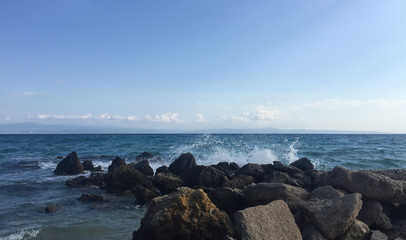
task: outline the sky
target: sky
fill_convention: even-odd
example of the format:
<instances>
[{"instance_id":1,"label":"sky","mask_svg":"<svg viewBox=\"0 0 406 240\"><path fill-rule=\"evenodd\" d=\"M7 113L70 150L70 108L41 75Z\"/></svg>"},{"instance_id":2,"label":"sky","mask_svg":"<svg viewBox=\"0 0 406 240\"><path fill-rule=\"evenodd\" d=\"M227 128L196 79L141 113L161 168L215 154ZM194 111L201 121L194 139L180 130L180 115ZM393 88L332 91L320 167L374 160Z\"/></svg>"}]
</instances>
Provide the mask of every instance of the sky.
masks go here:
<instances>
[{"instance_id":1,"label":"sky","mask_svg":"<svg viewBox=\"0 0 406 240\"><path fill-rule=\"evenodd\" d=\"M253 1L231 0L116 1L96 0L5 0L0 2L0 124L28 122L52 124L101 125L157 129L188 129L192 130L228 128L253 129L262 128L373 131L396 133L406 133L406 0L285 0L259 0Z\"/></svg>"}]
</instances>

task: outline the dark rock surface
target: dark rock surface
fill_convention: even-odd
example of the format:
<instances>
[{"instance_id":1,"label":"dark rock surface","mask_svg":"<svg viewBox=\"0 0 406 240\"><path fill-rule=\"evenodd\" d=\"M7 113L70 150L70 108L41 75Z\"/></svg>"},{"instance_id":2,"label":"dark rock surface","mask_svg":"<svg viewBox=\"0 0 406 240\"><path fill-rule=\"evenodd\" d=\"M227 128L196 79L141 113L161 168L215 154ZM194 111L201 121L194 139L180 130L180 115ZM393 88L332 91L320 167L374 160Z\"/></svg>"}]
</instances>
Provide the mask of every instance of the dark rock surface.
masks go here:
<instances>
[{"instance_id":1,"label":"dark rock surface","mask_svg":"<svg viewBox=\"0 0 406 240\"><path fill-rule=\"evenodd\" d=\"M140 162L134 164L134 168L138 170L144 174L148 176L153 176L154 174L154 172L152 168L150 167L149 162L148 160L144 160Z\"/></svg>"},{"instance_id":2,"label":"dark rock surface","mask_svg":"<svg viewBox=\"0 0 406 240\"><path fill-rule=\"evenodd\" d=\"M85 160L82 164L84 168L84 170L88 171L92 171L94 170L94 166L92 162L93 161L87 160Z\"/></svg>"},{"instance_id":3,"label":"dark rock surface","mask_svg":"<svg viewBox=\"0 0 406 240\"><path fill-rule=\"evenodd\" d=\"M131 189L139 185L141 185L147 180L145 175L141 172L137 170L131 165L123 165L106 174L104 177L104 181L106 185L107 192L115 192L117 193L126 191Z\"/></svg>"},{"instance_id":4,"label":"dark rock surface","mask_svg":"<svg viewBox=\"0 0 406 240\"><path fill-rule=\"evenodd\" d=\"M195 166L190 170L190 174L186 181L185 182L187 186L199 186L203 187L214 188L219 186L223 184L228 179L225 179L225 173L216 169L216 168L209 166Z\"/></svg>"},{"instance_id":5,"label":"dark rock surface","mask_svg":"<svg viewBox=\"0 0 406 240\"><path fill-rule=\"evenodd\" d=\"M158 161L162 162L164 160L161 157L156 155L149 152L144 152L136 156L136 162L138 162L146 160Z\"/></svg>"},{"instance_id":6,"label":"dark rock surface","mask_svg":"<svg viewBox=\"0 0 406 240\"><path fill-rule=\"evenodd\" d=\"M294 218L287 205L283 200L277 200L266 205L247 208L243 210L238 211L234 214L236 229L241 239L260 240L264 239L271 240L279 240L283 239L296 240L303 240L299 229L295 222Z\"/></svg>"},{"instance_id":7,"label":"dark rock surface","mask_svg":"<svg viewBox=\"0 0 406 240\"><path fill-rule=\"evenodd\" d=\"M84 168L78 157L76 152L72 152L65 158L60 162L58 163L57 168L53 172L57 175L72 175L84 173Z\"/></svg>"},{"instance_id":8,"label":"dark rock surface","mask_svg":"<svg viewBox=\"0 0 406 240\"><path fill-rule=\"evenodd\" d=\"M174 162L170 164L169 168L169 172L170 171L175 174L182 178L184 181L188 181L190 174L189 170L194 167L197 166L194 156L190 153L185 153L180 155Z\"/></svg>"},{"instance_id":9,"label":"dark rock surface","mask_svg":"<svg viewBox=\"0 0 406 240\"><path fill-rule=\"evenodd\" d=\"M251 176L254 178L255 182L260 182L263 180L264 176L264 170L262 166L258 164L252 163L248 163L237 170L236 174L238 175L242 175Z\"/></svg>"},{"instance_id":10,"label":"dark rock surface","mask_svg":"<svg viewBox=\"0 0 406 240\"><path fill-rule=\"evenodd\" d=\"M59 210L59 207L55 205L51 204L49 205L45 208L45 212L48 213L50 213L55 212Z\"/></svg>"},{"instance_id":11,"label":"dark rock surface","mask_svg":"<svg viewBox=\"0 0 406 240\"><path fill-rule=\"evenodd\" d=\"M81 201L88 201L103 202L107 202L108 200L102 196L93 194L87 194L85 193L84 195L83 193L79 199Z\"/></svg>"},{"instance_id":12,"label":"dark rock surface","mask_svg":"<svg viewBox=\"0 0 406 240\"><path fill-rule=\"evenodd\" d=\"M133 239L141 240L146 239L154 240L177 239L215 239L222 240L226 235L233 236L233 231L230 220L226 213L219 210L210 200L206 194L201 189L195 190L183 187L178 192L153 199L144 217L141 221L141 226L133 235Z\"/></svg>"},{"instance_id":13,"label":"dark rock surface","mask_svg":"<svg viewBox=\"0 0 406 240\"><path fill-rule=\"evenodd\" d=\"M209 195L209 196L211 200L220 210L224 210L231 218L235 212L239 210L241 210L245 208L245 202L244 204L243 194L241 190L237 188L233 188L221 187L223 188L218 188L212 191Z\"/></svg>"},{"instance_id":14,"label":"dark rock surface","mask_svg":"<svg viewBox=\"0 0 406 240\"><path fill-rule=\"evenodd\" d=\"M156 174L153 180L154 185L164 194L167 194L173 192L177 190L177 188L184 186L184 183L182 179L178 176L174 174L167 172L161 172L157 174Z\"/></svg>"},{"instance_id":15,"label":"dark rock surface","mask_svg":"<svg viewBox=\"0 0 406 240\"><path fill-rule=\"evenodd\" d=\"M119 157L115 157L117 158L114 158L111 164L108 168L108 173L111 173L112 172L117 168L121 166L127 165L126 164L125 160L124 160Z\"/></svg>"},{"instance_id":16,"label":"dark rock surface","mask_svg":"<svg viewBox=\"0 0 406 240\"><path fill-rule=\"evenodd\" d=\"M310 194L309 199L316 199L314 198L321 199L331 199L339 197L343 197L345 194L342 192L335 189L331 186L322 186L324 187L319 187L313 190Z\"/></svg>"},{"instance_id":17,"label":"dark rock surface","mask_svg":"<svg viewBox=\"0 0 406 240\"><path fill-rule=\"evenodd\" d=\"M308 158L304 157L290 164L290 166L293 166L303 171L310 170L314 169L314 166Z\"/></svg>"}]
</instances>

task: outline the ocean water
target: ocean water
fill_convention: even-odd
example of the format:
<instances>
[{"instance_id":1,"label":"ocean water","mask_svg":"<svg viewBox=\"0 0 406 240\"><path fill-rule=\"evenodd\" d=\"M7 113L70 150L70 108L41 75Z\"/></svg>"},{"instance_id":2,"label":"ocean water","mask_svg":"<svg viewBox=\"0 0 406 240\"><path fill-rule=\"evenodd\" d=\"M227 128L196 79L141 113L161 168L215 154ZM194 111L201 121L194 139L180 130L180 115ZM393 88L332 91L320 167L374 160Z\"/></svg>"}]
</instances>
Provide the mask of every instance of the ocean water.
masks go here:
<instances>
[{"instance_id":1,"label":"ocean water","mask_svg":"<svg viewBox=\"0 0 406 240\"><path fill-rule=\"evenodd\" d=\"M209 165L224 161L237 163L241 166L247 163L271 163L275 160L290 163L301 157L308 157L315 165L317 169L327 170L339 165L353 169L385 169L406 167L406 135L283 135L275 134L265 135L255 134L229 135L185 134L175 135L144 134L140 135L0 135L0 239L131 239L133 230L137 230L147 207L137 205L133 198L106 193L95 187L87 187L73 188L65 186L65 181L78 176L54 176L53 171L60 160L57 156L65 156L73 151L77 152L81 160L92 160L95 166L101 165L105 171L115 156L120 156L129 163L134 162L137 155L145 151L153 153L162 157L162 162L152 162L151 167L156 168L162 165L168 165L182 153L189 152L195 155L198 164ZM111 200L106 203L85 203L77 200L82 193L94 193L102 195ZM57 205L61 210L50 214L45 213L44 208L50 204Z\"/></svg>"}]
</instances>

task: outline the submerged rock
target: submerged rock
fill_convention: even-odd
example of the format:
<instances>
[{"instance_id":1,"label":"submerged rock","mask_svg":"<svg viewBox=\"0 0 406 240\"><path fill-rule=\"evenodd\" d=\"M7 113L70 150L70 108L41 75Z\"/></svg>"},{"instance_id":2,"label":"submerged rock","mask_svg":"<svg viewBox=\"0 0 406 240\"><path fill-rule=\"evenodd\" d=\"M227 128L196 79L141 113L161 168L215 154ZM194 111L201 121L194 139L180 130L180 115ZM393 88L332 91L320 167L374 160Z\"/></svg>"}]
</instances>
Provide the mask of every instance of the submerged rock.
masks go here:
<instances>
[{"instance_id":1,"label":"submerged rock","mask_svg":"<svg viewBox=\"0 0 406 240\"><path fill-rule=\"evenodd\" d=\"M277 200L266 205L247 208L236 212L234 216L236 224L236 229L241 239L246 240L263 240L261 239L274 240L288 239L291 240L301 240L302 238L299 228L296 224L293 216L285 202L281 200Z\"/></svg>"},{"instance_id":2,"label":"submerged rock","mask_svg":"<svg viewBox=\"0 0 406 240\"><path fill-rule=\"evenodd\" d=\"M55 205L51 204L49 205L45 208L45 212L48 213L50 213L55 212L59 210L59 209L60 208Z\"/></svg>"},{"instance_id":3,"label":"submerged rock","mask_svg":"<svg viewBox=\"0 0 406 240\"><path fill-rule=\"evenodd\" d=\"M141 221L141 226L133 235L133 239L142 240L147 239L151 240L188 239L213 239L222 240L226 235L233 236L233 230L231 226L231 222L228 216L225 212L219 210L210 200L206 194L201 189L195 190L185 187L181 187L178 192L153 199L144 217Z\"/></svg>"},{"instance_id":4,"label":"submerged rock","mask_svg":"<svg viewBox=\"0 0 406 240\"><path fill-rule=\"evenodd\" d=\"M333 239L345 233L348 229L354 222L356 217L361 209L362 205L361 195L359 193L355 193L344 196L332 199L313 199L305 201L300 202L298 206L301 211L309 218L312 224L314 224L321 233L330 239Z\"/></svg>"},{"instance_id":5,"label":"submerged rock","mask_svg":"<svg viewBox=\"0 0 406 240\"><path fill-rule=\"evenodd\" d=\"M65 158L60 162L58 163L57 168L53 172L57 175L72 175L84 173L84 167L80 161L78 157L76 152L72 152Z\"/></svg>"},{"instance_id":6,"label":"submerged rock","mask_svg":"<svg viewBox=\"0 0 406 240\"><path fill-rule=\"evenodd\" d=\"M93 194L87 194L85 193L84 195L83 193L79 199L81 201L90 201L103 202L107 202L108 200L102 196Z\"/></svg>"}]
</instances>

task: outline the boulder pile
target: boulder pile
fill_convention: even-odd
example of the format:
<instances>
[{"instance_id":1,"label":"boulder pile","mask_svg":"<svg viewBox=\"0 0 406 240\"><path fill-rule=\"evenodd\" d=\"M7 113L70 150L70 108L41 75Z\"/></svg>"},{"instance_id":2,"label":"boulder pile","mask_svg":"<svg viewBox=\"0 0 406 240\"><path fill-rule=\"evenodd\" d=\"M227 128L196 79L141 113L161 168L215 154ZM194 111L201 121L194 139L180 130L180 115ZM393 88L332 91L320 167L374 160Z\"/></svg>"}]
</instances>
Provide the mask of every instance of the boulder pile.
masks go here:
<instances>
[{"instance_id":1,"label":"boulder pile","mask_svg":"<svg viewBox=\"0 0 406 240\"><path fill-rule=\"evenodd\" d=\"M241 167L234 163L220 163L210 166L202 166L197 164L193 155L189 153L182 154L169 166L161 166L155 173L149 165L148 159L157 159L152 155L144 152L137 163L128 164L118 157L113 160L106 173L93 174L88 178L81 176L67 182L67 186L95 185L111 193L133 195L138 204L148 204L148 210L141 222L140 228L134 232L133 239L220 239L266 239L270 240L291 239L320 240L324 239L339 240L406 239L406 170L351 170L338 166L330 171L315 170L309 158L302 158L289 165L276 161L271 164L261 164L250 163ZM68 161L77 169L76 173L84 172L78 163L76 152L60 162ZM71 171L62 170L59 163L55 174L75 174Z\"/></svg>"}]
</instances>

